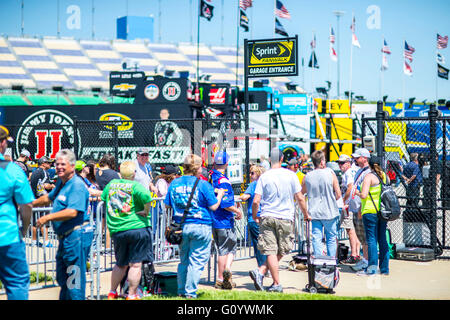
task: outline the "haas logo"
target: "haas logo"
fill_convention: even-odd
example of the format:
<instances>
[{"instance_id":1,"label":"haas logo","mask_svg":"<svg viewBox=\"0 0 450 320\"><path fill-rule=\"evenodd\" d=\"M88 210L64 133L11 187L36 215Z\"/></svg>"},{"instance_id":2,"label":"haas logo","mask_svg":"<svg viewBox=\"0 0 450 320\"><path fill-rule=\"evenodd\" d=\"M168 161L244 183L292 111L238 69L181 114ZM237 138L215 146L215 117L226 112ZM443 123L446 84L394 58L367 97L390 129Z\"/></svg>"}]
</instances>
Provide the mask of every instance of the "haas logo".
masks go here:
<instances>
[{"instance_id":1,"label":"haas logo","mask_svg":"<svg viewBox=\"0 0 450 320\"><path fill-rule=\"evenodd\" d=\"M72 119L62 112L56 110L46 109L34 113L25 120L18 131L16 147L16 153L19 154L22 149L26 149L30 151L32 159L37 160L44 156L55 158L56 154L62 149L66 148L73 149L75 141L75 133ZM80 138L78 142L80 145Z\"/></svg>"},{"instance_id":2,"label":"haas logo","mask_svg":"<svg viewBox=\"0 0 450 320\"><path fill-rule=\"evenodd\" d=\"M214 104L216 105L221 104L225 104L225 102L226 88L211 88L209 94L208 94L210 98L210 104Z\"/></svg>"}]
</instances>

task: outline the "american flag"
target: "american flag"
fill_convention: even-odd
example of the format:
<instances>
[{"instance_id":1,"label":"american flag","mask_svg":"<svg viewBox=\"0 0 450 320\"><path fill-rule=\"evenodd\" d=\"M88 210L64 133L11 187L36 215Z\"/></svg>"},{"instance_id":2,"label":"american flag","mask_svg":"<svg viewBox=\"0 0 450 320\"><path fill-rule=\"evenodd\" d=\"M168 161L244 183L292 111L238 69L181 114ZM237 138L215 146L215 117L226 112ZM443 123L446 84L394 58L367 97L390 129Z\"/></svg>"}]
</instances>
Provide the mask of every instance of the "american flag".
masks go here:
<instances>
[{"instance_id":1,"label":"american flag","mask_svg":"<svg viewBox=\"0 0 450 320\"><path fill-rule=\"evenodd\" d=\"M314 34L314 37L310 44L311 45L311 49L314 50L316 47L316 37Z\"/></svg>"},{"instance_id":2,"label":"american flag","mask_svg":"<svg viewBox=\"0 0 450 320\"><path fill-rule=\"evenodd\" d=\"M413 72L411 67L405 60L404 62L404 73L409 76L413 76L412 75Z\"/></svg>"},{"instance_id":3,"label":"american flag","mask_svg":"<svg viewBox=\"0 0 450 320\"><path fill-rule=\"evenodd\" d=\"M351 31L353 32L351 33L355 33L355 18L353 15L352 23L350 27Z\"/></svg>"},{"instance_id":4,"label":"american flag","mask_svg":"<svg viewBox=\"0 0 450 320\"><path fill-rule=\"evenodd\" d=\"M448 36L443 37L438 34L437 35L437 48L440 49L445 49L447 47L448 41Z\"/></svg>"},{"instance_id":5,"label":"american flag","mask_svg":"<svg viewBox=\"0 0 450 320\"><path fill-rule=\"evenodd\" d=\"M330 57L333 61L337 61L338 57L337 58L337 54L335 50L331 44L330 47Z\"/></svg>"},{"instance_id":6,"label":"american flag","mask_svg":"<svg viewBox=\"0 0 450 320\"><path fill-rule=\"evenodd\" d=\"M241 9L245 10L249 7L252 7L252 0L240 0L239 3Z\"/></svg>"},{"instance_id":7,"label":"american flag","mask_svg":"<svg viewBox=\"0 0 450 320\"><path fill-rule=\"evenodd\" d=\"M281 2L282 1L277 0L276 3L275 15L281 18L283 18L290 19L291 17L290 13L288 11Z\"/></svg>"},{"instance_id":8,"label":"american flag","mask_svg":"<svg viewBox=\"0 0 450 320\"><path fill-rule=\"evenodd\" d=\"M335 42L335 35L333 29L334 28L331 28L330 35L330 43L334 44Z\"/></svg>"},{"instance_id":9,"label":"american flag","mask_svg":"<svg viewBox=\"0 0 450 320\"><path fill-rule=\"evenodd\" d=\"M383 47L381 51L384 53L389 54L391 54L391 52L387 44L386 40L384 40L384 42Z\"/></svg>"},{"instance_id":10,"label":"american flag","mask_svg":"<svg viewBox=\"0 0 450 320\"><path fill-rule=\"evenodd\" d=\"M407 58L411 63L413 60L412 55L415 51L415 49L411 46L408 45L406 41L405 42L404 56L406 60Z\"/></svg>"}]
</instances>

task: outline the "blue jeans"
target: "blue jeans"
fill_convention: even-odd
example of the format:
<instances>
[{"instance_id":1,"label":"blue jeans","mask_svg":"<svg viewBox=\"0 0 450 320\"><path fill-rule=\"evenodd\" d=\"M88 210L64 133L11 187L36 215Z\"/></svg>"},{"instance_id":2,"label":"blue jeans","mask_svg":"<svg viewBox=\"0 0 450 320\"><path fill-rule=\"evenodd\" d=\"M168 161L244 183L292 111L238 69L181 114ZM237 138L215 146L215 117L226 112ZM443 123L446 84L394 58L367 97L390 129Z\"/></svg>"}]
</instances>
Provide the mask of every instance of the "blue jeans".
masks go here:
<instances>
[{"instance_id":1,"label":"blue jeans","mask_svg":"<svg viewBox=\"0 0 450 320\"><path fill-rule=\"evenodd\" d=\"M19 242L9 245L0 247L0 279L5 288L8 300L28 300L28 294L30 279L28 264L26 259L25 244L21 239Z\"/></svg>"},{"instance_id":2,"label":"blue jeans","mask_svg":"<svg viewBox=\"0 0 450 320\"><path fill-rule=\"evenodd\" d=\"M323 232L324 229L325 234L327 250L327 255L330 256L336 257L337 251L337 245L338 223L340 216L335 217L335 218L327 220L312 220L312 240L313 252L314 256L322 255L323 250L322 246Z\"/></svg>"},{"instance_id":3,"label":"blue jeans","mask_svg":"<svg viewBox=\"0 0 450 320\"><path fill-rule=\"evenodd\" d=\"M86 274L86 265L85 252L83 246L83 229L79 229L74 231L66 237L59 240L58 250L56 256L56 280L61 289L59 297L60 300L85 300Z\"/></svg>"},{"instance_id":4,"label":"blue jeans","mask_svg":"<svg viewBox=\"0 0 450 320\"><path fill-rule=\"evenodd\" d=\"M203 270L210 256L211 251L212 233L212 228L210 225L194 224L190 223L183 226L183 239L180 245L180 262L178 266L178 275L177 279L178 283L178 294L192 297L196 297L198 285Z\"/></svg>"},{"instance_id":5,"label":"blue jeans","mask_svg":"<svg viewBox=\"0 0 450 320\"><path fill-rule=\"evenodd\" d=\"M371 270L376 270L379 262L380 273L384 274L389 274L389 247L387 242L386 235L387 222L383 221L378 218L377 214L366 213L362 215L368 248L368 268ZM378 254L378 249L377 244L378 244L380 252Z\"/></svg>"},{"instance_id":6,"label":"blue jeans","mask_svg":"<svg viewBox=\"0 0 450 320\"><path fill-rule=\"evenodd\" d=\"M262 266L266 261L268 256L261 254L257 247L258 243L259 230L259 226L256 222L252 221L248 222L248 230L254 249L254 251L257 262L258 267Z\"/></svg>"},{"instance_id":7,"label":"blue jeans","mask_svg":"<svg viewBox=\"0 0 450 320\"><path fill-rule=\"evenodd\" d=\"M83 250L85 256L85 260L88 261L90 257L90 252L92 243L94 236L94 227L91 225L86 225L80 230L82 230L82 234Z\"/></svg>"}]
</instances>

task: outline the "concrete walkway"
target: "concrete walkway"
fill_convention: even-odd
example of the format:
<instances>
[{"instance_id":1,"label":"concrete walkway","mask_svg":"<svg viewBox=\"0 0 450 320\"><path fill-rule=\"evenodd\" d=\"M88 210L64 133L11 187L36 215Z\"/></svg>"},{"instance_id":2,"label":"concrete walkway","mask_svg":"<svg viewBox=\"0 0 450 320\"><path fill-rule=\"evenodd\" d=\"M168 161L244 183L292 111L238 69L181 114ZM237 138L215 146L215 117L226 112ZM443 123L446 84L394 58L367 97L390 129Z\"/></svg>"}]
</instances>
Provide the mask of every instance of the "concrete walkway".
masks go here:
<instances>
[{"instance_id":1,"label":"concrete walkway","mask_svg":"<svg viewBox=\"0 0 450 320\"><path fill-rule=\"evenodd\" d=\"M418 299L429 300L450 300L450 261L444 260L437 260L429 262L416 262L397 260L390 260L390 276L374 276L370 277L358 276L347 266L340 266L340 281L335 291L335 296L345 296L360 297L369 296L387 298ZM280 266L280 279L286 293L302 293L307 281L307 271L290 271L287 267L293 254L283 257ZM248 271L256 267L256 259L236 260L232 266L233 278L237 285L236 290L255 290L253 282L248 275ZM31 291L29 296L30 300L58 300L59 288L49 288ZM101 297L105 298L109 290L111 272L106 272L101 275ZM176 263L156 265L156 271L176 271ZM200 287L214 290L212 284L206 284L207 270L205 270L201 282ZM264 278L264 285L268 287L271 283L271 278ZM7 296L1 295L0 300L5 300Z\"/></svg>"}]
</instances>

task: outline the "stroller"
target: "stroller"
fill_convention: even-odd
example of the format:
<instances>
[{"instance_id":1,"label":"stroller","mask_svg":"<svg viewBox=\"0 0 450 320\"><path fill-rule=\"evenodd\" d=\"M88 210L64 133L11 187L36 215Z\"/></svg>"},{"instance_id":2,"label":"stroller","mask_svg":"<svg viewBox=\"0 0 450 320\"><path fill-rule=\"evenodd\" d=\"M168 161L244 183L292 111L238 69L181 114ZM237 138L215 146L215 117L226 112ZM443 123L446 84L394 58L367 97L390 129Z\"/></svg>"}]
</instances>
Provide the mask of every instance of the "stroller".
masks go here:
<instances>
[{"instance_id":1,"label":"stroller","mask_svg":"<svg viewBox=\"0 0 450 320\"><path fill-rule=\"evenodd\" d=\"M307 251L308 282L305 288L306 291L312 293L334 293L334 289L337 285L339 281L339 271L337 265L337 261L336 257L326 256L312 256L311 251L310 226L311 222L307 221L306 233Z\"/></svg>"}]
</instances>

